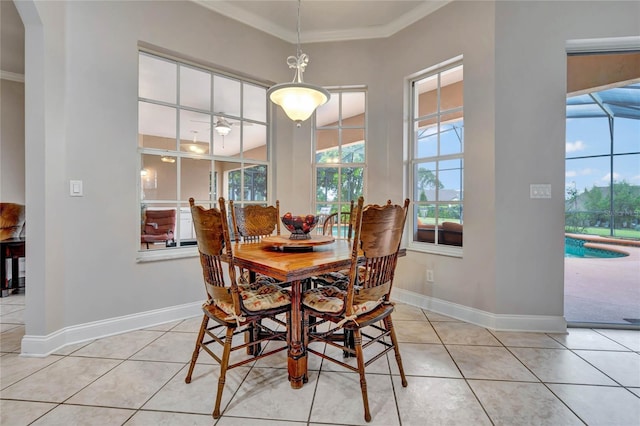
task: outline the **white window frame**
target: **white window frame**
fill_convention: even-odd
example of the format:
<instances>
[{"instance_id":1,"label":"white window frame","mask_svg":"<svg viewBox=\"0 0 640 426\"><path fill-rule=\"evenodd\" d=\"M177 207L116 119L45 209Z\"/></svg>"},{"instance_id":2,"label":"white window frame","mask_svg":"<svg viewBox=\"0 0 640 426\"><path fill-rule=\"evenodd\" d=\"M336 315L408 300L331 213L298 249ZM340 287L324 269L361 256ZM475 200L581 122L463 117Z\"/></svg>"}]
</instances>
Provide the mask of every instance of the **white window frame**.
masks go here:
<instances>
[{"instance_id":1,"label":"white window frame","mask_svg":"<svg viewBox=\"0 0 640 426\"><path fill-rule=\"evenodd\" d=\"M215 162L237 163L238 170L243 170L248 167L264 164L267 168L267 200L253 203L269 204L273 192L271 155L272 157L272 141L270 125L270 109L265 95L265 121L258 121L244 117L237 116L229 117L240 123L256 123L265 126L267 147L267 153L266 160L257 160L250 158L245 158L242 151L236 156L227 156L215 155L215 151L202 154L177 149L171 150L152 148L137 145L137 151L139 170L143 169L143 155L170 156L178 159L195 158L201 161L212 161L212 185L217 181L222 185L220 193L215 193L213 188L209 195L210 199L196 200L196 203L206 206L217 207L217 199L221 196L228 198L226 193L228 187L226 182L220 182L220 178L226 178L226 172L221 175L214 168ZM269 86L266 82L259 81L217 70L206 66L163 54L144 48L139 48L138 53L176 64L180 67L188 67L211 74L212 78L218 76L238 81L241 85L239 104L242 112L244 102L243 90L246 84L265 88L265 93ZM176 182L178 193L176 200L146 200L142 198L143 184L139 174L137 178L138 197L136 217L137 223L141 223L141 214L143 206L151 208L155 205L170 208L175 208L177 212L175 235L180 236L181 210L188 210L188 195L179 193L181 186L181 175L180 166L176 168ZM137 262L143 262L197 256L197 246L187 246L168 247L155 250L146 250L138 249ZM180 134L180 112L185 110L210 115L214 124L216 118L222 114L213 110L213 105L207 111L179 104L179 98L173 103L166 102L143 98L138 95L138 102L172 107L176 109L176 122L178 139ZM244 173L241 173L241 188L239 200L233 200L239 205L244 205ZM209 140L212 146L214 139L214 126L210 125ZM244 140L242 134L244 126L240 125L233 130L240 133L241 141ZM176 84L176 90L180 90L180 77L178 72ZM212 86L211 104L213 104L213 95L214 88ZM173 203L175 207L167 207Z\"/></svg>"},{"instance_id":2,"label":"white window frame","mask_svg":"<svg viewBox=\"0 0 640 426\"><path fill-rule=\"evenodd\" d=\"M314 113L313 130L313 186L312 190L314 211L318 212L319 208L317 204L336 206L338 211L348 211L347 207L350 205L351 200L343 200L341 191L338 191L337 197L337 201L331 201L325 202L317 200L317 194L318 184L317 179L318 169L327 168L337 168L339 174L338 187L341 187L342 170L346 168L352 168L357 167L363 169L362 178L362 194L366 200L367 180L367 160L368 150L367 146L368 134L368 94L366 86L355 86L346 88L329 88L332 98L337 97L342 97L343 94L356 93L363 93L365 97L364 106L364 120L362 126L347 125L343 123L343 119L348 118L343 116L343 102L339 102L338 117L337 124L331 125L319 126L316 119L317 117ZM338 148L341 154L343 145L342 140L342 130L348 130L355 129L362 129L364 137L364 162L354 162L348 163L339 161L332 163L319 163L316 161L317 149L317 130L338 130L339 143ZM342 225L342 216L338 215L337 227ZM322 233L321 224L319 224L317 232ZM354 205L357 204L357 199L354 199ZM323 217L326 213L319 212ZM343 156L340 154L339 159Z\"/></svg>"},{"instance_id":3,"label":"white window frame","mask_svg":"<svg viewBox=\"0 0 640 426\"><path fill-rule=\"evenodd\" d=\"M408 249L416 251L456 257L463 257L463 247L437 243L417 241L417 209L423 204L447 205L451 202L437 199L422 202L415 198L416 179L415 172L417 164L434 161L461 160L461 174L462 174L459 205L462 212L464 207L464 147L459 154L437 155L429 157L417 157L418 132L414 130L419 122L428 118L436 118L436 124L439 130L442 123L441 115L462 112L462 120L464 124L464 99L462 107L444 110L440 110L440 93L441 83L439 76L437 86L438 94L437 109L435 113L424 116L418 116L416 112L416 103L417 97L414 91L415 83L426 78L443 73L456 67L463 66L462 55L447 61L436 65L406 78L408 114L407 126L408 144L406 145L408 153L406 165L407 187L407 193L412 200L413 207L407 221L410 231L408 239ZM441 133L438 129L437 135L439 139Z\"/></svg>"}]
</instances>

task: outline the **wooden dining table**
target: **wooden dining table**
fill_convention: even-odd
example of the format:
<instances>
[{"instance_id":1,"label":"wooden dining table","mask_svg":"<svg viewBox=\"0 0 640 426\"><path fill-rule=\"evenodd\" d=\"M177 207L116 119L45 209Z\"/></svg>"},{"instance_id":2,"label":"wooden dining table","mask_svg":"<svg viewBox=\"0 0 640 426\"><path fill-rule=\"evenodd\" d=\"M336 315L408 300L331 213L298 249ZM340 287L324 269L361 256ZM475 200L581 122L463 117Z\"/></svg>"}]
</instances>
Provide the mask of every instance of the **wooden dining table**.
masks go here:
<instances>
[{"instance_id":1,"label":"wooden dining table","mask_svg":"<svg viewBox=\"0 0 640 426\"><path fill-rule=\"evenodd\" d=\"M288 370L289 380L292 388L297 389L301 388L308 379L307 366L307 354L303 342L301 302L303 289L302 284L303 280L325 273L350 268L351 240L337 239L330 243L319 245L314 245L303 250L288 249L263 242L251 243L234 243L233 252L236 266L269 276L283 282L291 283L291 320L290 339L288 351Z\"/></svg>"}]
</instances>

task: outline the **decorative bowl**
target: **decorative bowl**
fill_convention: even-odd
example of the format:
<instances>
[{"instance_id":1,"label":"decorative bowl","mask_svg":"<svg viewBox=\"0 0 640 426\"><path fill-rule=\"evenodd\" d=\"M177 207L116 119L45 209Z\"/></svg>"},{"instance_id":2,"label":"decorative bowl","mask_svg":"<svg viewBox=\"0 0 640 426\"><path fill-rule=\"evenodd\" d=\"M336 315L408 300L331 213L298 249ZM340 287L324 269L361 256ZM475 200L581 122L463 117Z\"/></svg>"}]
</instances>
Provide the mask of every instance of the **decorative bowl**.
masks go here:
<instances>
[{"instance_id":1,"label":"decorative bowl","mask_svg":"<svg viewBox=\"0 0 640 426\"><path fill-rule=\"evenodd\" d=\"M312 215L311 214L304 216L290 214L288 211L281 219L286 229L291 232L290 239L298 240L309 239L312 237L308 234L316 227L318 220L318 216Z\"/></svg>"}]
</instances>

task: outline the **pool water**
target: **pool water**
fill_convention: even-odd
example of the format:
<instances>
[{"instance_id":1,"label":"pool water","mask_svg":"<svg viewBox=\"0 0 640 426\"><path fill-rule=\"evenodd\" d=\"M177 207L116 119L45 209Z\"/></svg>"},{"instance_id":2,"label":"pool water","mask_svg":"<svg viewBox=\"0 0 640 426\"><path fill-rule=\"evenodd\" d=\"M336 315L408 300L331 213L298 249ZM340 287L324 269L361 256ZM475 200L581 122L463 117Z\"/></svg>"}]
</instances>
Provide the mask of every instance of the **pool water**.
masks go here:
<instances>
[{"instance_id":1,"label":"pool water","mask_svg":"<svg viewBox=\"0 0 640 426\"><path fill-rule=\"evenodd\" d=\"M609 250L597 248L587 247L584 246L585 241L569 237L565 237L565 258L618 258L627 256L627 254Z\"/></svg>"}]
</instances>

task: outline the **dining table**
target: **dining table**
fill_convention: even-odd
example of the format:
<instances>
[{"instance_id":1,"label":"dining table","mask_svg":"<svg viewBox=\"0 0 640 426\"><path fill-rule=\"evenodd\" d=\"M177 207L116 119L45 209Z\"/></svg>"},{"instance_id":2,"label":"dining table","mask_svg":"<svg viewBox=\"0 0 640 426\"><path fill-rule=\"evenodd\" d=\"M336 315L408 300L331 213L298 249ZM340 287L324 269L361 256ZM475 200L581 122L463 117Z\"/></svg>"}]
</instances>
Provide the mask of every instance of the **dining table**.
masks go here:
<instances>
[{"instance_id":1,"label":"dining table","mask_svg":"<svg viewBox=\"0 0 640 426\"><path fill-rule=\"evenodd\" d=\"M288 350L288 359L287 363L289 380L292 388L297 389L301 388L308 379L306 349L303 343L302 306L303 280L325 273L339 271L350 267L352 244L351 240L339 239L322 240L324 237L314 235L309 242L286 244L282 238L258 242L236 242L233 248L234 262L236 266L247 269L253 273L260 273L291 285L290 340Z\"/></svg>"}]
</instances>

